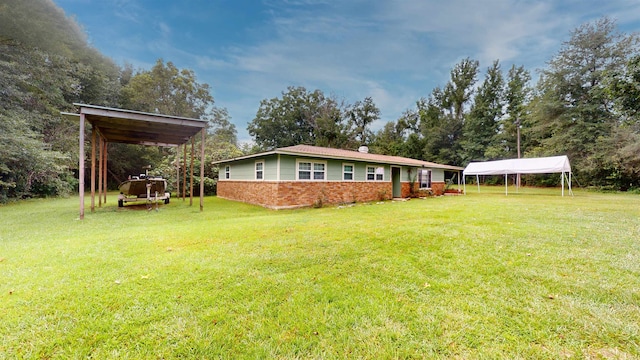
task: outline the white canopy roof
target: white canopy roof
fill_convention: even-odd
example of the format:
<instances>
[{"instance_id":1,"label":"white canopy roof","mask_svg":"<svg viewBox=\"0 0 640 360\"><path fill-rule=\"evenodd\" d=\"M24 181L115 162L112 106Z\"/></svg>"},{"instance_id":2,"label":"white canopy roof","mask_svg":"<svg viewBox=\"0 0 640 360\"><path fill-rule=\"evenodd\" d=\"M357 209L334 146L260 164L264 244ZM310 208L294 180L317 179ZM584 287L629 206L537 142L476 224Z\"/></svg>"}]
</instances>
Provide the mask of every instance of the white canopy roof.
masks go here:
<instances>
[{"instance_id":1,"label":"white canopy roof","mask_svg":"<svg viewBox=\"0 0 640 360\"><path fill-rule=\"evenodd\" d=\"M560 156L535 158L515 159L481 162L472 162L463 171L463 175L492 175L515 174L566 173L570 173L571 169L568 157L564 155Z\"/></svg>"}]
</instances>

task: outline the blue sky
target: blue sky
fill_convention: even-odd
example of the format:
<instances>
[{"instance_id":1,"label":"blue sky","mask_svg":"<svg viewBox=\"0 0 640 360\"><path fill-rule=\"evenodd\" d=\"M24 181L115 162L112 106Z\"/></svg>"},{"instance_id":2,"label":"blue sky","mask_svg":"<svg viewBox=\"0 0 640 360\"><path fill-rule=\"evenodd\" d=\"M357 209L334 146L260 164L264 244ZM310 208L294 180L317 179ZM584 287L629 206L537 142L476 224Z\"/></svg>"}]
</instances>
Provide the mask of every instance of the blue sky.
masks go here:
<instances>
[{"instance_id":1,"label":"blue sky","mask_svg":"<svg viewBox=\"0 0 640 360\"><path fill-rule=\"evenodd\" d=\"M622 32L640 31L640 1L636 0L381 0L261 0L246 1L236 0L53 0L70 16L83 26L92 45L122 66L126 61L136 68L150 69L159 57L180 67L194 70L200 83L209 83L217 106L227 108L241 141L248 141L247 125L254 117L261 100L277 97L289 86L303 86L310 90L319 89L350 104L371 96L381 111L381 120L372 126L375 131L387 122L396 120L420 98L428 96L434 87L443 85L448 81L449 71L460 60L467 57L481 61L481 80L494 59L499 59L505 72L512 64L525 66L536 80L540 69L556 54L573 29L585 22L608 16L616 20Z\"/></svg>"}]
</instances>

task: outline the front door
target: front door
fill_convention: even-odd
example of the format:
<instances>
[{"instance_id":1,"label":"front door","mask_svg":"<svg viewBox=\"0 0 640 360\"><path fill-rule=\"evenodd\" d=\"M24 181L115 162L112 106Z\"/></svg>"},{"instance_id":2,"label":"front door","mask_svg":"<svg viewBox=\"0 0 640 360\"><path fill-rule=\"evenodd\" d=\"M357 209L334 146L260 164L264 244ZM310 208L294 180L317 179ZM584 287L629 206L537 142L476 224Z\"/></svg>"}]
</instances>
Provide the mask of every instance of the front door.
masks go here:
<instances>
[{"instance_id":1,"label":"front door","mask_svg":"<svg viewBox=\"0 0 640 360\"><path fill-rule=\"evenodd\" d=\"M400 177L401 173L401 169L398 167L391 167L392 189L393 194L393 198L397 198L401 197L401 181Z\"/></svg>"}]
</instances>

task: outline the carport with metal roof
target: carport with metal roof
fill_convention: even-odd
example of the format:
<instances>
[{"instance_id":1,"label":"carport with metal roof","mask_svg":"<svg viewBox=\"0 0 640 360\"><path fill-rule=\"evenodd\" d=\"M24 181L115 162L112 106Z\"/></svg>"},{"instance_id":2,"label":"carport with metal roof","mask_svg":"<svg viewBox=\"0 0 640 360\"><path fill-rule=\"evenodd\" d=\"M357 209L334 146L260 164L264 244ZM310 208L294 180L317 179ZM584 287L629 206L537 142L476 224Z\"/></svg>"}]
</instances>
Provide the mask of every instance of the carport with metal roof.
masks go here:
<instances>
[{"instance_id":1,"label":"carport with metal roof","mask_svg":"<svg viewBox=\"0 0 640 360\"><path fill-rule=\"evenodd\" d=\"M106 203L107 144L111 142L157 146L172 146L177 147L177 155L179 159L179 146L184 145L183 155L185 164L183 173L186 180L186 161L187 143L191 140L192 149L191 166L191 176L193 180L193 156L195 136L201 132L200 165L200 210L203 211L204 183L204 149L207 120L148 113L83 104L74 103L79 109L79 114L69 113L61 113L66 116L79 117L79 177L80 219L84 219L85 165L85 122L91 123L91 212L95 211L96 169L96 145L98 149L98 187L99 203L101 207L103 196ZM183 189L187 187L183 181Z\"/></svg>"}]
</instances>

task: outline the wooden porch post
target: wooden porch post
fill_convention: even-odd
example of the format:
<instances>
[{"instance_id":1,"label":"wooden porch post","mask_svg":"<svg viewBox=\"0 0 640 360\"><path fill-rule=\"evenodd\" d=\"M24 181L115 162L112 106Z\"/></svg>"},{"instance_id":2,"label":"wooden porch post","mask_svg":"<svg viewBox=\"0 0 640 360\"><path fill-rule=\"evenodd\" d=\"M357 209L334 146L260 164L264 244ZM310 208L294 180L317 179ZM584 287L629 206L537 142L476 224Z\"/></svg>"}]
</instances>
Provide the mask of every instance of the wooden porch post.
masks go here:
<instances>
[{"instance_id":1,"label":"wooden porch post","mask_svg":"<svg viewBox=\"0 0 640 360\"><path fill-rule=\"evenodd\" d=\"M85 160L84 147L85 115L82 111L80 114L79 139L79 198L80 203L79 216L80 220L84 220L84 194L85 186L84 182L85 170L85 166L84 162Z\"/></svg>"}]
</instances>

